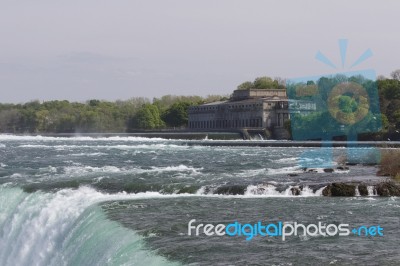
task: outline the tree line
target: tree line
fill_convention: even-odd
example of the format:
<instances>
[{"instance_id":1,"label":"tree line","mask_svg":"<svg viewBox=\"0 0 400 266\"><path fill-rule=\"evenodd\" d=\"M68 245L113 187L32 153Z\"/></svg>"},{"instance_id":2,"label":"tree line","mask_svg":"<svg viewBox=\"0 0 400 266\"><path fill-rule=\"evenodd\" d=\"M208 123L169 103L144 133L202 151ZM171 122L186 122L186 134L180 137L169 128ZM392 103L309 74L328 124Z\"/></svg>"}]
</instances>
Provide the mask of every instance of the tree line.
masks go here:
<instances>
[{"instance_id":1,"label":"tree line","mask_svg":"<svg viewBox=\"0 0 400 266\"><path fill-rule=\"evenodd\" d=\"M194 96L181 96L167 95L151 100L139 97L124 101L103 101L94 99L83 103L65 101L33 101L21 104L0 104L0 133L94 133L132 132L138 130L150 130L166 128L175 128L186 127L188 120L188 115L187 110L189 106L196 105L226 99L226 96L212 95L206 97Z\"/></svg>"},{"instance_id":2,"label":"tree line","mask_svg":"<svg viewBox=\"0 0 400 266\"><path fill-rule=\"evenodd\" d=\"M0 133L80 133L133 132L139 130L154 130L168 128L186 128L188 121L188 107L221 100L227 100L229 96L211 95L206 97L194 96L181 96L167 95L160 98L149 99L138 97L123 101L105 101L93 99L83 103L65 101L47 101L43 102L33 101L21 104L0 104ZM393 72L391 78L379 77L376 81L368 80L362 77L355 77L347 78L339 75L332 78L322 77L316 84L312 82L304 84L303 93L311 95L317 86L319 91L315 97L310 99L320 105L327 104L330 90L337 84L346 79L360 84L369 91L378 90L379 102L382 128L380 132L391 133L400 131L400 69ZM239 85L237 89L286 89L290 99L295 99L294 93L284 79L279 78L259 77L252 82L248 81ZM354 113L363 98L359 98L357 103L350 95L342 95L337 98L337 112L342 116L341 121L355 121ZM307 131L306 125L315 125L315 127L329 132L333 125L331 117L326 113L315 113L303 119L297 119L298 127L304 127ZM379 113L377 102L371 102L370 110L366 117L365 127L369 127L374 116ZM287 128L291 128L289 123L285 123ZM343 130L353 130L350 126Z\"/></svg>"}]
</instances>

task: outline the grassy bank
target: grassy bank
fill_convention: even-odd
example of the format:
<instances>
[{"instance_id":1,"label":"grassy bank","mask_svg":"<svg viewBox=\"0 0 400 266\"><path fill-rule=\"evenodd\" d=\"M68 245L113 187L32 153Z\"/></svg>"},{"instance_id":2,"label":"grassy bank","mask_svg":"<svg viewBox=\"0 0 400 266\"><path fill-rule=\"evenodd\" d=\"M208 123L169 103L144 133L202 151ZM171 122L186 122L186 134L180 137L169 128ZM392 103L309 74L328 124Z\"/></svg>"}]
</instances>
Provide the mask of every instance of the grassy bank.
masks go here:
<instances>
[{"instance_id":1,"label":"grassy bank","mask_svg":"<svg viewBox=\"0 0 400 266\"><path fill-rule=\"evenodd\" d=\"M378 173L378 175L385 176L390 176L394 178L395 180L400 181L400 150L398 149L384 149L386 150L382 150L380 167Z\"/></svg>"}]
</instances>

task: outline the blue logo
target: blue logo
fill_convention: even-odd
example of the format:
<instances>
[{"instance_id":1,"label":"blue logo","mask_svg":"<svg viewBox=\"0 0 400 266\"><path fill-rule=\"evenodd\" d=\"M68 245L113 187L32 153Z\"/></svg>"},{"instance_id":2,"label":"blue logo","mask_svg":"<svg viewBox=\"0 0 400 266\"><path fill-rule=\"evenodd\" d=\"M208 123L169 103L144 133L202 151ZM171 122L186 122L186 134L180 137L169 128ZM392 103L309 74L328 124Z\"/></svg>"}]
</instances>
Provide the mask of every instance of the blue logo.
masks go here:
<instances>
[{"instance_id":1,"label":"blue logo","mask_svg":"<svg viewBox=\"0 0 400 266\"><path fill-rule=\"evenodd\" d=\"M378 163L380 159L380 153L378 149L366 146L360 146L357 140L359 133L374 133L380 131L382 127L382 123L376 79L376 74L374 70L370 69L354 71L350 69L357 66L372 56L372 51L368 48L356 61L351 63L349 69L352 71L344 71L337 73L296 78L287 80L287 93L289 101L289 108L291 115L291 130L293 140L322 140L322 149L313 150L303 153L300 159L301 167L333 167L332 140L340 138L347 140L347 161L355 163ZM339 40L339 46L341 62L341 68L345 68L347 64L346 60L348 40ZM334 69L339 69L333 62L318 50L315 58L326 65Z\"/></svg>"},{"instance_id":2,"label":"blue logo","mask_svg":"<svg viewBox=\"0 0 400 266\"><path fill-rule=\"evenodd\" d=\"M307 225L295 222L291 223L279 221L275 223L271 223L260 221L253 223L247 223L243 224L237 221L226 225L224 224L195 224L197 219L193 219L188 222L188 236L199 236L203 234L207 236L219 236L244 237L247 242L257 236L266 237L278 237L285 241L290 236L307 236L314 237L321 236L325 237L342 236L348 236L352 234L355 236L364 236L373 237L384 236L383 229L380 225L372 226L361 226L350 231L350 224L328 224L320 222L316 224L309 224Z\"/></svg>"}]
</instances>

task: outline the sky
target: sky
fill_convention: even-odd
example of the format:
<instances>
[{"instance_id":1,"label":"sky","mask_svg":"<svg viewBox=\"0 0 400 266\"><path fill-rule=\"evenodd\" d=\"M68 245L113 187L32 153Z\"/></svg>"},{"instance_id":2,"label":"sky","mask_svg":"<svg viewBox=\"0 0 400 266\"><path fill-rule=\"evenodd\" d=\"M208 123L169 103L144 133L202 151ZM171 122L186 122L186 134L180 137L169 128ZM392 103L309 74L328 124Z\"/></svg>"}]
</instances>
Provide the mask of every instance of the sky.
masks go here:
<instances>
[{"instance_id":1,"label":"sky","mask_svg":"<svg viewBox=\"0 0 400 266\"><path fill-rule=\"evenodd\" d=\"M392 71L400 68L400 44L399 23L400 0L375 1L365 0L290 0L114 0L0 0L0 103L18 103L34 100L56 100L85 101L89 99L115 100L136 97L158 97L169 94L178 95L190 95L229 94L241 83L262 76L293 78L367 69L374 69L378 75L389 76ZM348 39L348 46L346 64L342 67L338 39ZM368 48L374 55L361 64L351 69L348 67ZM339 67L334 69L315 59L318 50Z\"/></svg>"}]
</instances>

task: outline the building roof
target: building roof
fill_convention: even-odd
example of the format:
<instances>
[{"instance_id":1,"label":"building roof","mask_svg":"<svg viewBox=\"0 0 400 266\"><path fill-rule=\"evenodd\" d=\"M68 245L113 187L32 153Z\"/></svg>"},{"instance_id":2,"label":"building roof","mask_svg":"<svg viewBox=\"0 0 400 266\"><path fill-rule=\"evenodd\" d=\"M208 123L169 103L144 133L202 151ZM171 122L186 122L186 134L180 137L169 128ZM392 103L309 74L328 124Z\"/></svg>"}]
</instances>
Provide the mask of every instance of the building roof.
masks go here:
<instances>
[{"instance_id":1,"label":"building roof","mask_svg":"<svg viewBox=\"0 0 400 266\"><path fill-rule=\"evenodd\" d=\"M273 96L269 97L265 97L255 98L240 100L230 100L213 102L200 105L201 106L208 106L224 104L235 104L250 103L264 101L276 102L277 101L287 101L289 100L285 97Z\"/></svg>"},{"instance_id":2,"label":"building roof","mask_svg":"<svg viewBox=\"0 0 400 266\"><path fill-rule=\"evenodd\" d=\"M229 102L231 102L227 100L225 101L219 101L203 104L199 106L203 106L216 105L223 104Z\"/></svg>"}]
</instances>

